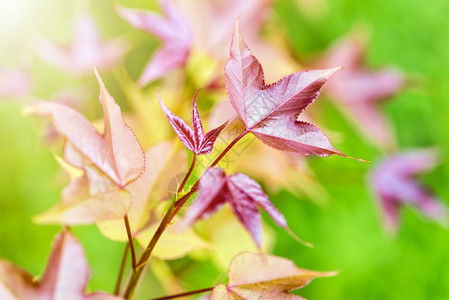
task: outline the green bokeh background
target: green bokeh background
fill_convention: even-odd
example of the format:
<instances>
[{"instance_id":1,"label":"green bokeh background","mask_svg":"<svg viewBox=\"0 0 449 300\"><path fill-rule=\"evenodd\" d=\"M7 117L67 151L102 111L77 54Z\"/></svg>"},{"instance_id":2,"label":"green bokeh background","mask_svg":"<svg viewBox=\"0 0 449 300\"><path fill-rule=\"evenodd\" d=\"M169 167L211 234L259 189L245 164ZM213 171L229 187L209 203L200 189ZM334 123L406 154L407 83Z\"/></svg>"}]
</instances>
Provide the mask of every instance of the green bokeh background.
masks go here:
<instances>
[{"instance_id":1,"label":"green bokeh background","mask_svg":"<svg viewBox=\"0 0 449 300\"><path fill-rule=\"evenodd\" d=\"M319 206L285 191L270 195L274 203L285 215L294 231L316 245L311 249L299 245L281 230L275 229L278 237L273 253L292 259L301 267L322 270L341 270L337 277L317 280L299 292L308 299L449 299L449 231L423 218L414 209L406 208L403 212L402 224L396 236L389 236L383 231L378 207L366 185L366 174L371 165L337 157L310 159L310 164L321 184L325 186L332 198L329 203ZM384 112L392 122L396 137L401 149L438 145L442 155L442 165L422 178L446 203L449 198L449 191L446 187L449 180L449 70L449 2L438 0L364 0L327 0L327 13L317 19L308 18L292 0L277 0L275 7L274 19L281 32L285 33L299 58L312 57L327 47L332 41L348 32L358 21L371 27L373 32L366 56L366 63L374 68L392 64L411 75L418 84L398 95L384 106ZM40 130L35 120L21 116L18 103L0 101L0 256L21 266L33 274L39 274L43 270L53 236L60 228L56 226L40 226L33 223L31 218L57 202L63 183L59 179L59 169L49 148L41 143ZM19 54L27 52L26 40L36 30L43 35L60 40L69 40L70 18L73 4L65 0L22 0L28 19L19 23L0 20L0 62L17 63ZM123 246L102 237L94 226L74 227L74 232L84 246L91 268L90 289L112 291ZM126 59L133 75L137 75L141 68L135 62L144 61L159 43L140 32L129 33L130 27L113 12L113 4L117 2L127 6L155 8L155 4L144 1L109 1L92 1L91 7L106 36L126 34L139 41L133 57ZM382 155L360 136L332 105L323 98L320 104L326 115L320 117L321 124L343 134L344 139L336 146L344 152L375 161ZM76 86L81 82L57 71L37 58L33 60L33 73L37 80L35 94L44 99L61 86ZM208 263L189 269L185 284L189 289L202 288L212 284L219 275ZM120 101L121 89L112 87L113 79L106 76L112 94ZM149 278L144 285L161 293L157 283ZM94 77L84 82L96 93ZM175 262L172 267L176 270L184 266L183 262ZM1 6L8 7L7 1L0 0Z\"/></svg>"}]
</instances>

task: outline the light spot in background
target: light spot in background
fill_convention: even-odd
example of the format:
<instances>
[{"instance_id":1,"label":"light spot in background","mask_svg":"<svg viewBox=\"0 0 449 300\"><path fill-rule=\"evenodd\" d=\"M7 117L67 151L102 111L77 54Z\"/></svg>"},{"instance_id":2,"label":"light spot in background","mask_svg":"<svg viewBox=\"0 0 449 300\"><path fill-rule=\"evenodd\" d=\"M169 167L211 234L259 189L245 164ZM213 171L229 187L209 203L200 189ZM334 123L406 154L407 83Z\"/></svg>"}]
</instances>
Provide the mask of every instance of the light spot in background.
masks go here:
<instances>
[{"instance_id":1,"label":"light spot in background","mask_svg":"<svg viewBox=\"0 0 449 300\"><path fill-rule=\"evenodd\" d=\"M32 28L35 17L33 14L33 9L36 5L38 1L16 0L0 0L0 43L2 46L2 55L7 54L3 52L11 52L15 49L20 48L28 37L30 33L30 28Z\"/></svg>"}]
</instances>

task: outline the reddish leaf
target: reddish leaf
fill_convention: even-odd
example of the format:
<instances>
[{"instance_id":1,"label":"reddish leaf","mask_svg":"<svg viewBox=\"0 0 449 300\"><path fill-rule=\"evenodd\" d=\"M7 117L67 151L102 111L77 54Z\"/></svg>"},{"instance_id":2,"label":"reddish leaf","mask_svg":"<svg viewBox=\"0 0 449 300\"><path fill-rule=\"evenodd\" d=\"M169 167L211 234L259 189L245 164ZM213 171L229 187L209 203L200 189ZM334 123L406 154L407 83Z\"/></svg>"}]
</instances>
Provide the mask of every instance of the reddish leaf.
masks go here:
<instances>
[{"instance_id":1,"label":"reddish leaf","mask_svg":"<svg viewBox=\"0 0 449 300\"><path fill-rule=\"evenodd\" d=\"M301 71L290 75L271 85L266 85L264 81L264 75L261 64L251 53L239 32L238 21L235 27L230 53L230 58L225 68L226 85L230 101L244 122L248 131L252 132L263 142L274 148L287 151L296 152L306 155L314 154L321 156L327 156L333 154L344 155L332 146L326 136L314 125L296 120L299 114L318 97L321 88L331 75L340 68L321 70Z\"/></svg>"},{"instance_id":2,"label":"reddish leaf","mask_svg":"<svg viewBox=\"0 0 449 300\"><path fill-rule=\"evenodd\" d=\"M205 137L204 136L204 131L201 119L200 118L197 105L197 99L199 91L199 90L195 93L192 105L192 126L194 133L195 140L195 144L200 148L201 144Z\"/></svg>"},{"instance_id":3,"label":"reddish leaf","mask_svg":"<svg viewBox=\"0 0 449 300\"><path fill-rule=\"evenodd\" d=\"M260 247L262 235L260 214L257 207L264 209L274 220L280 227L287 228L287 223L284 217L272 204L257 182L245 175L240 173L227 176L224 171L218 168L214 168L206 172L200 182L200 189L199 194L195 202L187 212L183 220L184 226L188 226L200 219L206 218L212 213L218 209L228 201L234 213L240 221L250 233L257 245Z\"/></svg>"},{"instance_id":4,"label":"reddish leaf","mask_svg":"<svg viewBox=\"0 0 449 300\"><path fill-rule=\"evenodd\" d=\"M198 153L201 154L207 154L211 153L214 145L218 137L222 131L227 125L229 121L227 121L215 129L213 129L206 134L199 148Z\"/></svg>"},{"instance_id":5,"label":"reddish leaf","mask_svg":"<svg viewBox=\"0 0 449 300\"><path fill-rule=\"evenodd\" d=\"M301 297L288 292L292 290L302 288L311 282L314 278L332 276L337 274L334 272L319 272L297 268L292 261L279 257L262 253L255 253L245 252L236 256L229 264L228 279L228 284L216 286L211 295L210 300L247 300L256 299L305 300Z\"/></svg>"},{"instance_id":6,"label":"reddish leaf","mask_svg":"<svg viewBox=\"0 0 449 300\"><path fill-rule=\"evenodd\" d=\"M204 133L203 126L198 112L197 103L197 98L199 91L197 91L194 97L192 105L192 125L193 129L182 119L174 114L165 106L159 94L158 95L160 104L163 111L179 138L185 147L197 155L208 154L212 151L214 144L220 133L226 126L227 122L209 132L205 136Z\"/></svg>"},{"instance_id":7,"label":"reddish leaf","mask_svg":"<svg viewBox=\"0 0 449 300\"><path fill-rule=\"evenodd\" d=\"M67 72L81 75L90 74L93 65L102 70L110 68L118 62L126 50L125 42L118 39L106 42L103 42L98 31L98 29L92 17L86 13L79 13L75 16L74 33L73 42L67 47L63 47L54 44L41 37L37 39L35 48L40 56L49 63Z\"/></svg>"},{"instance_id":8,"label":"reddish leaf","mask_svg":"<svg viewBox=\"0 0 449 300\"><path fill-rule=\"evenodd\" d=\"M424 187L417 183L413 177L432 168L436 165L436 155L434 151L430 149L416 151L406 152L388 158L379 163L376 168L372 171L371 178L371 183L374 190L380 199L383 210L386 225L391 229L396 229L398 224L399 214L399 209L406 204L411 204L415 206L424 214L431 218L443 223L447 223L447 208L441 201Z\"/></svg>"},{"instance_id":9,"label":"reddish leaf","mask_svg":"<svg viewBox=\"0 0 449 300\"><path fill-rule=\"evenodd\" d=\"M85 292L89 275L88 265L82 247L70 232L69 230L65 229L55 239L46 269L42 278L39 282L22 270L5 261L0 261L0 299L5 300L49 299L56 300L64 300L68 299L79 300L117 300L122 299L121 297L99 292L86 295Z\"/></svg>"},{"instance_id":10,"label":"reddish leaf","mask_svg":"<svg viewBox=\"0 0 449 300\"><path fill-rule=\"evenodd\" d=\"M145 85L154 80L163 76L167 73L175 69L184 65L188 58L189 54L192 35L189 25L182 15L169 0L159 0L160 4L165 15L165 18L152 12L147 12L119 7L117 9L118 14L137 29L146 31L154 35L163 41L164 45L155 53L146 66L139 80L139 85Z\"/></svg>"}]
</instances>

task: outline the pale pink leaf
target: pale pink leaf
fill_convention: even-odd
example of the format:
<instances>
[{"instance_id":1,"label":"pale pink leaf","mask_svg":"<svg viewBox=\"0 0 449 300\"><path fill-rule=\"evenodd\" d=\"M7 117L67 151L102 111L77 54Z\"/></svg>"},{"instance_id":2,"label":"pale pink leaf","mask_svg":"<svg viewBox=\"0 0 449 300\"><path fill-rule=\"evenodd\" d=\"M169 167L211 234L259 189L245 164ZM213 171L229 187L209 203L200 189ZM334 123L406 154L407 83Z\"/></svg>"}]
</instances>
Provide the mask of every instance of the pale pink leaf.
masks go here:
<instances>
[{"instance_id":1,"label":"pale pink leaf","mask_svg":"<svg viewBox=\"0 0 449 300\"><path fill-rule=\"evenodd\" d=\"M49 41L42 37L37 38L35 43L36 52L45 60L51 64L67 72L82 75L89 74L94 65L100 69L109 69L117 63L125 52L127 48L122 40L117 39L115 40L104 42L99 35L98 29L92 17L86 13L79 13L75 15L73 40L71 44L65 47L57 45Z\"/></svg>"},{"instance_id":2,"label":"pale pink leaf","mask_svg":"<svg viewBox=\"0 0 449 300\"><path fill-rule=\"evenodd\" d=\"M17 68L6 65L0 65L0 97L11 98L21 98L26 97L30 95L33 87L33 81L31 76L27 70L21 68Z\"/></svg>"},{"instance_id":3,"label":"pale pink leaf","mask_svg":"<svg viewBox=\"0 0 449 300\"><path fill-rule=\"evenodd\" d=\"M140 176L144 170L144 152L135 135L131 128L124 122L120 108L109 93L106 88L101 78L97 72L95 72L97 77L100 88L100 93L99 100L103 107L104 117L104 129L103 138L111 149L117 174L120 181L119 183L120 187L123 187Z\"/></svg>"},{"instance_id":4,"label":"pale pink leaf","mask_svg":"<svg viewBox=\"0 0 449 300\"><path fill-rule=\"evenodd\" d=\"M289 293L292 290L302 288L318 277L334 276L336 272L321 272L302 269L298 268L293 262L287 259L263 253L257 253L243 252L235 257L229 264L228 279L228 284L224 285L218 285L213 291L210 300L231 299L269 299L292 300L302 300L305 298Z\"/></svg>"},{"instance_id":5,"label":"pale pink leaf","mask_svg":"<svg viewBox=\"0 0 449 300\"><path fill-rule=\"evenodd\" d=\"M42 102L27 108L27 111L34 114L49 117L59 134L66 138L82 156L86 158L117 184L121 189L125 186L140 176L144 168L144 156L143 151L133 132L124 122L121 114L121 110L106 90L99 76L100 94L99 99L103 107L105 126L103 136L93 127L87 119L78 112L64 105L47 102ZM82 168L81 161L78 159L76 166ZM69 157L65 155L66 160Z\"/></svg>"},{"instance_id":6,"label":"pale pink leaf","mask_svg":"<svg viewBox=\"0 0 449 300\"><path fill-rule=\"evenodd\" d=\"M8 300L42 299L63 300L69 299L74 300L118 300L123 299L121 297L99 292L86 295L85 292L89 275L89 270L83 249L79 243L68 229L64 229L55 239L45 272L40 282L34 279L24 271L4 261L0 261L0 293L1 299Z\"/></svg>"}]
</instances>

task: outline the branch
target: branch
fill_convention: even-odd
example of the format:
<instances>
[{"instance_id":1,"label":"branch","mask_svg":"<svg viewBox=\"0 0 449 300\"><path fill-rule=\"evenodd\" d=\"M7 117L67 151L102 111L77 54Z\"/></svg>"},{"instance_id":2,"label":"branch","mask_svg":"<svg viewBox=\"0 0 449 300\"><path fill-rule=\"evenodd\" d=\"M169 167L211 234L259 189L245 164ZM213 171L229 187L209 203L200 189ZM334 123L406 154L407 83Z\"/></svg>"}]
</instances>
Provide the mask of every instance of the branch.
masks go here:
<instances>
[{"instance_id":1,"label":"branch","mask_svg":"<svg viewBox=\"0 0 449 300\"><path fill-rule=\"evenodd\" d=\"M136 268L136 258L134 246L133 241L132 233L129 222L128 215L125 215L124 218L125 225L127 233L128 239L128 243L131 251L132 265L133 270L137 269Z\"/></svg>"},{"instance_id":2,"label":"branch","mask_svg":"<svg viewBox=\"0 0 449 300\"><path fill-rule=\"evenodd\" d=\"M131 276L124 297L127 299L132 299L133 294L137 284L143 272L144 267L150 258L153 250L165 230L179 211L187 201L191 195L195 193L199 187L199 183L203 175L210 169L216 166L220 161L238 141L244 137L249 131L245 130L230 143L218 156L207 169L194 184L190 190L178 200L173 202L164 216L160 224L138 262L136 267Z\"/></svg>"},{"instance_id":3,"label":"branch","mask_svg":"<svg viewBox=\"0 0 449 300\"><path fill-rule=\"evenodd\" d=\"M129 249L129 243L127 243L125 247L121 262L119 270L119 272L115 288L115 295L119 295L120 293L120 289L123 276L124 272L125 265L127 256Z\"/></svg>"},{"instance_id":4,"label":"branch","mask_svg":"<svg viewBox=\"0 0 449 300\"><path fill-rule=\"evenodd\" d=\"M202 293L206 292L211 291L215 288L213 287L208 287L210 288L206 288L192 291L183 293L166 296L157 298L153 298L149 300L165 300L179 298Z\"/></svg>"}]
</instances>

